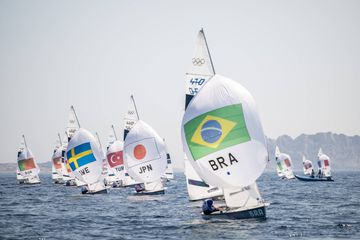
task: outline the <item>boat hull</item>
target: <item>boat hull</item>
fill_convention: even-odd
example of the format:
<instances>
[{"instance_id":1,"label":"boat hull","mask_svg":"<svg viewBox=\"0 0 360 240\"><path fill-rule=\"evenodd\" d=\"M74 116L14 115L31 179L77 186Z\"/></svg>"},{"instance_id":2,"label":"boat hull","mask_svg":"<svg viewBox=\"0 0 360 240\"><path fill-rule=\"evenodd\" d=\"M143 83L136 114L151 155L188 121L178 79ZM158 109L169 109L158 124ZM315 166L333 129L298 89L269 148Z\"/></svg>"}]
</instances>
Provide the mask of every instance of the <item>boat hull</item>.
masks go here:
<instances>
[{"instance_id":1,"label":"boat hull","mask_svg":"<svg viewBox=\"0 0 360 240\"><path fill-rule=\"evenodd\" d=\"M327 178L319 178L313 177L315 178L307 177L303 177L295 175L296 178L301 181L334 181L331 177Z\"/></svg>"},{"instance_id":2,"label":"boat hull","mask_svg":"<svg viewBox=\"0 0 360 240\"><path fill-rule=\"evenodd\" d=\"M165 194L165 190L163 188L162 190L156 191L146 191L136 192L135 195L160 195Z\"/></svg>"},{"instance_id":3,"label":"boat hull","mask_svg":"<svg viewBox=\"0 0 360 240\"><path fill-rule=\"evenodd\" d=\"M266 217L266 212L265 205L262 206L249 209L237 211L233 210L227 211L220 211L214 212L208 215L206 215L202 213L202 218L206 220L215 218L218 219L265 219Z\"/></svg>"},{"instance_id":4,"label":"boat hull","mask_svg":"<svg viewBox=\"0 0 360 240\"><path fill-rule=\"evenodd\" d=\"M82 194L87 194L91 195L98 194L107 194L108 193L107 189L105 189L98 191L94 192L88 191L86 192L82 192Z\"/></svg>"}]
</instances>

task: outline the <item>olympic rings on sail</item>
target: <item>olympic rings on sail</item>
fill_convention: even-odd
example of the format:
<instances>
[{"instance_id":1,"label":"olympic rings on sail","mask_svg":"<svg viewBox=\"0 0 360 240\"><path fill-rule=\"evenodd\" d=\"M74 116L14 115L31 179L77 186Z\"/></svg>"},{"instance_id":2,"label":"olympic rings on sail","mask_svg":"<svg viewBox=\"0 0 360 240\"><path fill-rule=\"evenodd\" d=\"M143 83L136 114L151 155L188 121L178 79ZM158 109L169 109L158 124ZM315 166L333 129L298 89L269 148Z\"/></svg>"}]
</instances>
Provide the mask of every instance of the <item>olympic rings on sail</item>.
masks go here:
<instances>
[{"instance_id":1,"label":"olympic rings on sail","mask_svg":"<svg viewBox=\"0 0 360 240\"><path fill-rule=\"evenodd\" d=\"M201 58L192 58L192 62L194 66L200 66L204 64L205 63L205 59Z\"/></svg>"}]
</instances>

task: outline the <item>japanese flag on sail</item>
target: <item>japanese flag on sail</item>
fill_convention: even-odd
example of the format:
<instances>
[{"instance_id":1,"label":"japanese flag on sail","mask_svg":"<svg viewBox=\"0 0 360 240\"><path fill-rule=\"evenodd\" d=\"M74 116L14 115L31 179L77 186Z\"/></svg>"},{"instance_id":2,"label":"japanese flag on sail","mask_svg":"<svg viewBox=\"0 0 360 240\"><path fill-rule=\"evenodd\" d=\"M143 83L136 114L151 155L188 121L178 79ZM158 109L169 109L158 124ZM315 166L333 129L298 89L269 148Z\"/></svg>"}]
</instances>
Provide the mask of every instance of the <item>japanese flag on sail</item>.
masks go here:
<instances>
[{"instance_id":1,"label":"japanese flag on sail","mask_svg":"<svg viewBox=\"0 0 360 240\"><path fill-rule=\"evenodd\" d=\"M129 175L137 181L142 182L150 182L154 181L159 180L166 170L167 162L165 144L163 140L149 125L144 122L140 120L135 125L130 131L128 135L125 140L124 146L125 158L125 166L128 171Z\"/></svg>"},{"instance_id":2,"label":"japanese flag on sail","mask_svg":"<svg viewBox=\"0 0 360 240\"><path fill-rule=\"evenodd\" d=\"M127 151L132 155L132 159L136 160L130 164L129 163L129 167L136 165L141 162L142 163L151 161L156 160L161 158L160 154L158 150L158 147L156 143L155 138L146 138L148 139L143 139L140 141L132 143L126 146Z\"/></svg>"}]
</instances>

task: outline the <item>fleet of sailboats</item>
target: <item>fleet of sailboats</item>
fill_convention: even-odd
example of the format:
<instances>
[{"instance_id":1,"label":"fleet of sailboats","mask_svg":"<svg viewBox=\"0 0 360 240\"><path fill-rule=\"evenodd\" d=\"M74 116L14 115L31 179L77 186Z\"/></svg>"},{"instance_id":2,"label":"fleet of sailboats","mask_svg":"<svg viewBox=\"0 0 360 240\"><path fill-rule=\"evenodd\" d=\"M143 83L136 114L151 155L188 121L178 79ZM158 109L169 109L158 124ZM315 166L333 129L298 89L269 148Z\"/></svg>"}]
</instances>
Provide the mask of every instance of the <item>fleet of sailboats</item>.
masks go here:
<instances>
[{"instance_id":1,"label":"fleet of sailboats","mask_svg":"<svg viewBox=\"0 0 360 240\"><path fill-rule=\"evenodd\" d=\"M206 219L215 218L245 219L250 218L266 218L266 207L270 206L262 198L256 182L264 171L268 161L268 152L266 140L254 98L248 90L237 82L215 73L214 67L205 35L202 28L197 36L194 52L185 79L185 104L181 127L181 137L183 146L186 183L189 201L204 200L202 217ZM112 124L105 152L97 132L96 137L86 129L81 128L75 109L71 105L63 139L58 133L58 140L51 157L52 179L55 184L81 187L81 193L86 194L107 193L109 188L132 187L137 195L156 195L165 193L165 183L174 179L172 160L164 139L147 123L140 119L133 95L131 97L125 117L122 142L117 136L114 126ZM277 173L280 178L292 179L297 178L303 181L333 181L331 173L330 158L319 149L317 163L318 171L316 177L312 162L303 155L302 162L304 177L294 176L291 157L276 146L275 153ZM22 135L17 157L16 179L19 184L34 184L41 183L39 176L40 171L32 152L28 146L24 135ZM213 206L213 200L218 201L219 207Z\"/></svg>"}]
</instances>

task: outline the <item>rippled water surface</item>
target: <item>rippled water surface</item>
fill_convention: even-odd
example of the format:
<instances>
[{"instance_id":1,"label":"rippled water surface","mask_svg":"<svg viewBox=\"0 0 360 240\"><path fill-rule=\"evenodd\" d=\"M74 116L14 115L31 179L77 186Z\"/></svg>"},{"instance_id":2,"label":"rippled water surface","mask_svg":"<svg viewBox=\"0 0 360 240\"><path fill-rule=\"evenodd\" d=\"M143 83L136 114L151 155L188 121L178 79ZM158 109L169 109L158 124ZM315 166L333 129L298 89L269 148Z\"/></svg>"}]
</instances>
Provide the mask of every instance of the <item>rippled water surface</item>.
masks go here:
<instances>
[{"instance_id":1,"label":"rippled water surface","mask_svg":"<svg viewBox=\"0 0 360 240\"><path fill-rule=\"evenodd\" d=\"M360 239L360 172L341 172L334 175L335 182L301 182L297 180L286 181L278 179L275 173L264 173L257 183L263 198L272 204L267 208L267 220L234 220L230 221L218 220L202 220L200 214L200 202L188 202L185 181L183 173L176 174L176 180L168 184L166 194L162 196L132 196L132 189L111 189L110 194L96 195L82 195L79 188L52 184L50 174L44 174L40 175L43 184L34 186L16 185L15 180L15 174L0 174L0 239L160 239L286 239L290 238L301 239L331 239L335 238L354 239Z\"/></svg>"}]
</instances>

